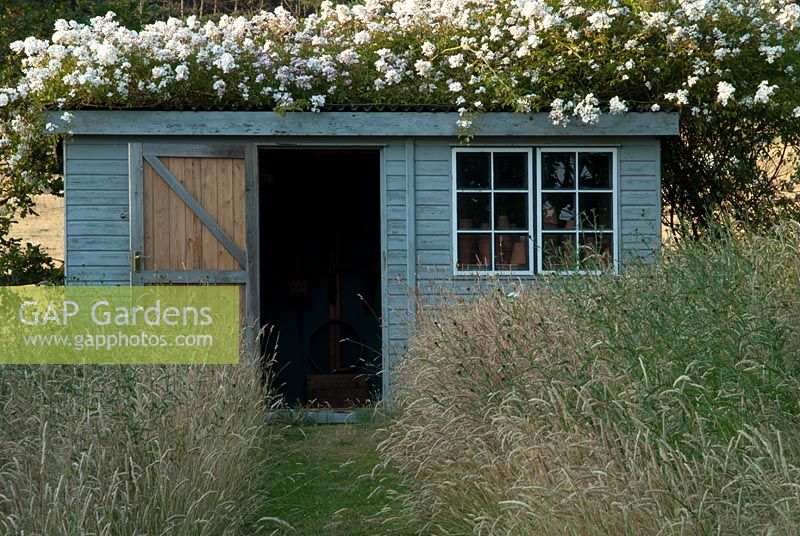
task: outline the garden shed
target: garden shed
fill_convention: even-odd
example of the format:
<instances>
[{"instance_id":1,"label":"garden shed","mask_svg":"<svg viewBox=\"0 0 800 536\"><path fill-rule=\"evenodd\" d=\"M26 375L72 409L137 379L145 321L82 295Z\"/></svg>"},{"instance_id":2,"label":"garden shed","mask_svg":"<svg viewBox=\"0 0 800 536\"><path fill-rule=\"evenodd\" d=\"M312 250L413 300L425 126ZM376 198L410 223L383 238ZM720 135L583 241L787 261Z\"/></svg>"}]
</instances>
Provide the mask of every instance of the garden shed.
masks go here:
<instances>
[{"instance_id":1,"label":"garden shed","mask_svg":"<svg viewBox=\"0 0 800 536\"><path fill-rule=\"evenodd\" d=\"M425 296L445 287L459 293L471 293L478 278L490 275L515 281L538 281L545 273L621 269L628 260L652 256L660 246L660 137L678 134L678 115L671 113L635 113L602 116L597 124L553 125L547 114L486 113L475 119L474 138L467 144L460 141L456 113L407 111L270 112L180 111L83 111L73 111L72 136L64 143L66 274L68 284L97 285L181 284L221 284L242 286L243 317L251 337L261 324L275 324L280 331L279 382L287 399L303 402L315 398L336 406L363 399L371 386L387 397L392 388L391 366L402 355L414 309L413 293Z\"/></svg>"}]
</instances>

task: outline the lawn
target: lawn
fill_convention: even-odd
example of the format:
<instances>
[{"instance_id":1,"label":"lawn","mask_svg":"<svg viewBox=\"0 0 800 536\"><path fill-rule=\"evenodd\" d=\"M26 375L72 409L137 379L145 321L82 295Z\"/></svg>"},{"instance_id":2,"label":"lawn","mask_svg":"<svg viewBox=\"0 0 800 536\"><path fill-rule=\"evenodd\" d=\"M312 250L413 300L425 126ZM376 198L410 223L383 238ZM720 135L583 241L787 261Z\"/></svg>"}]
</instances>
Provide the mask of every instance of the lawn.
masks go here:
<instances>
[{"instance_id":1,"label":"lawn","mask_svg":"<svg viewBox=\"0 0 800 536\"><path fill-rule=\"evenodd\" d=\"M388 470L374 471L380 460L377 452L379 421L372 420L364 423L341 425L285 425L277 429L272 472L267 480L265 516L277 518L292 526L284 526L276 522L277 534L328 535L353 536L383 534L412 534L415 530L409 523L377 515L387 506L387 495L375 489L394 488L396 474Z\"/></svg>"}]
</instances>

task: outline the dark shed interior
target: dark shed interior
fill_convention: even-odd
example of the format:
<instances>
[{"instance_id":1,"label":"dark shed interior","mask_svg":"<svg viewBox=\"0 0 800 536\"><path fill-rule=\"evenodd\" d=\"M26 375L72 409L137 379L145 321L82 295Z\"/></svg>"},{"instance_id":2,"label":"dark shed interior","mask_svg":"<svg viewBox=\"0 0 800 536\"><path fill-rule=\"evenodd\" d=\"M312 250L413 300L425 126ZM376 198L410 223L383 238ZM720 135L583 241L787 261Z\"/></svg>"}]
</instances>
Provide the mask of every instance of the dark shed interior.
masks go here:
<instances>
[{"instance_id":1,"label":"dark shed interior","mask_svg":"<svg viewBox=\"0 0 800 536\"><path fill-rule=\"evenodd\" d=\"M288 404L339 407L358 405L380 396L381 346L380 179L380 151L375 149L262 149L259 154L260 170L261 310L262 323L274 326L276 334L267 343L269 354L277 347L275 386Z\"/></svg>"}]
</instances>

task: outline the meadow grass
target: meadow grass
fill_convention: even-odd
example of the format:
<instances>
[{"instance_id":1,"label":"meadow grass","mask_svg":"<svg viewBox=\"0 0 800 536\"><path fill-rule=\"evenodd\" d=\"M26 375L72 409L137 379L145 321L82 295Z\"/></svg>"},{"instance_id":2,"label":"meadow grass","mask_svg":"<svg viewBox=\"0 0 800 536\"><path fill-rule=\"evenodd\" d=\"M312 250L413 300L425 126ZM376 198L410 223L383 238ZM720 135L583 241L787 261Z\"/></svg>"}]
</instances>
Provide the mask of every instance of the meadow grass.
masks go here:
<instances>
[{"instance_id":1,"label":"meadow grass","mask_svg":"<svg viewBox=\"0 0 800 536\"><path fill-rule=\"evenodd\" d=\"M398 369L397 418L386 428L380 448L384 465L398 467L406 490L399 493L395 511L424 521L421 534L562 534L800 534L800 296L800 230L789 223L765 237L725 230L710 240L676 246L665 253L662 265L629 267L619 276L551 277L539 287L499 285L474 300L450 297L437 305L420 304L409 356Z\"/></svg>"},{"instance_id":2,"label":"meadow grass","mask_svg":"<svg viewBox=\"0 0 800 536\"><path fill-rule=\"evenodd\" d=\"M0 369L0 531L4 534L49 535L207 535L248 534L273 528L273 524L258 522L265 466L271 460L268 447L270 432L264 421L264 393L257 373L251 365L224 366L7 366Z\"/></svg>"}]
</instances>

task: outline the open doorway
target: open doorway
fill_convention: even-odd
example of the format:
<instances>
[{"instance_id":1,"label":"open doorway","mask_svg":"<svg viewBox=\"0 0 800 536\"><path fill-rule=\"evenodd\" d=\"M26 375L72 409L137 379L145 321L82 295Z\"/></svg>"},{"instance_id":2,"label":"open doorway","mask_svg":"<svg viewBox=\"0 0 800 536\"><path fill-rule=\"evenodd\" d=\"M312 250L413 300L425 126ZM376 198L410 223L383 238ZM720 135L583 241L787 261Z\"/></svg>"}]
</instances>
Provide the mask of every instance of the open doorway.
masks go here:
<instances>
[{"instance_id":1,"label":"open doorway","mask_svg":"<svg viewBox=\"0 0 800 536\"><path fill-rule=\"evenodd\" d=\"M261 319L263 324L273 325L278 335L277 361L274 365L274 384L287 403L336 408L360 405L380 395L381 349L380 174L380 152L376 149L340 149L318 148L276 149L260 149Z\"/></svg>"}]
</instances>

